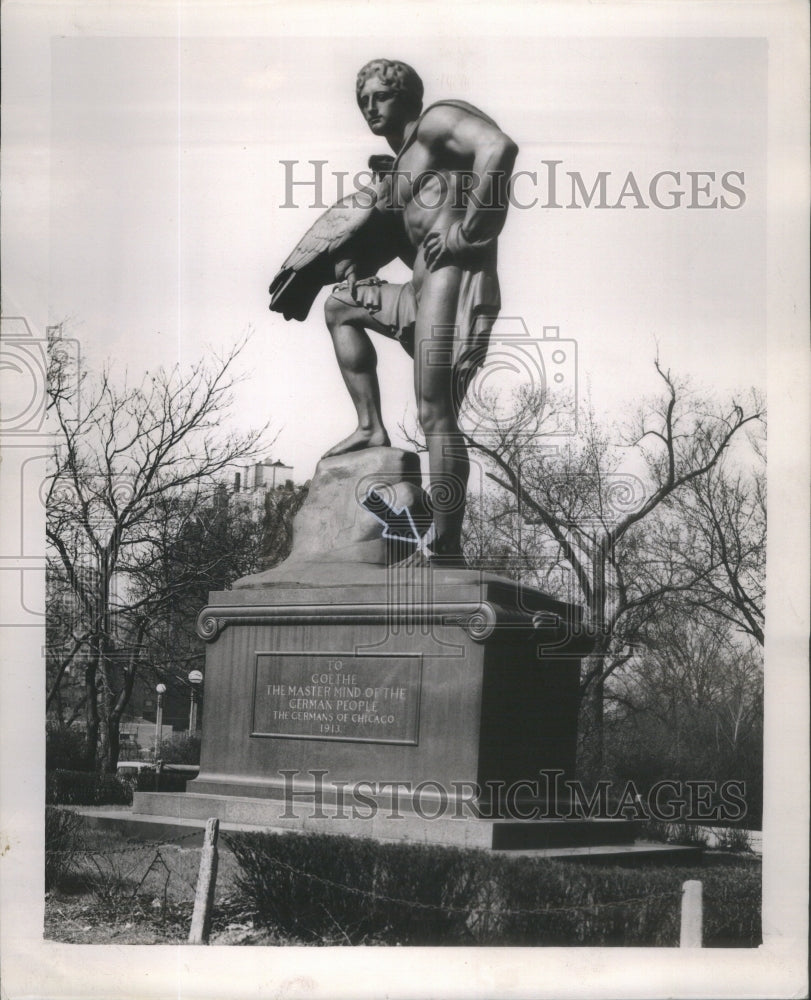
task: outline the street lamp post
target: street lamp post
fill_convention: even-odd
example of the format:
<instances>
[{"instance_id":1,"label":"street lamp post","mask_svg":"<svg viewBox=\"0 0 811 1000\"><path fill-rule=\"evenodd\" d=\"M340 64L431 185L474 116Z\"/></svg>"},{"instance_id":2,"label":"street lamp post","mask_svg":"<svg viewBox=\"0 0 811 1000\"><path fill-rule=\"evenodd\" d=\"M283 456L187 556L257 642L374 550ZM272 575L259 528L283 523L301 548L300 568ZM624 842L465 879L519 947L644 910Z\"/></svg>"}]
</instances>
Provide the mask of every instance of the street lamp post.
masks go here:
<instances>
[{"instance_id":1,"label":"street lamp post","mask_svg":"<svg viewBox=\"0 0 811 1000\"><path fill-rule=\"evenodd\" d=\"M160 743L162 730L163 696L167 689L165 684L161 683L156 685L157 699L156 722L154 749L154 756L156 761L158 760Z\"/></svg>"},{"instance_id":2,"label":"street lamp post","mask_svg":"<svg viewBox=\"0 0 811 1000\"><path fill-rule=\"evenodd\" d=\"M189 672L188 677L191 687L190 709L189 722L189 735L192 736L196 732L197 724L197 689L202 684L203 678L202 672L198 670L193 670Z\"/></svg>"}]
</instances>

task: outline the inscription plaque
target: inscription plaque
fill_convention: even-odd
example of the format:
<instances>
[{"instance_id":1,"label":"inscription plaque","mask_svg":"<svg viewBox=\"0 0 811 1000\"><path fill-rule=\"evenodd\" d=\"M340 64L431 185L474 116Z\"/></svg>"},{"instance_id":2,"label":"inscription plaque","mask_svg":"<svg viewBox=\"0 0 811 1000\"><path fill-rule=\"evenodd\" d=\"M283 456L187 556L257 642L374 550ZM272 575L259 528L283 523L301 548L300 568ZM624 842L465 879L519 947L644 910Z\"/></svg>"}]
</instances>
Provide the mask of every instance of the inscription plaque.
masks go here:
<instances>
[{"instance_id":1,"label":"inscription plaque","mask_svg":"<svg viewBox=\"0 0 811 1000\"><path fill-rule=\"evenodd\" d=\"M360 655L348 653L292 652L256 652L256 662L251 736L350 741L417 745L422 663L421 654L394 654Z\"/></svg>"}]
</instances>

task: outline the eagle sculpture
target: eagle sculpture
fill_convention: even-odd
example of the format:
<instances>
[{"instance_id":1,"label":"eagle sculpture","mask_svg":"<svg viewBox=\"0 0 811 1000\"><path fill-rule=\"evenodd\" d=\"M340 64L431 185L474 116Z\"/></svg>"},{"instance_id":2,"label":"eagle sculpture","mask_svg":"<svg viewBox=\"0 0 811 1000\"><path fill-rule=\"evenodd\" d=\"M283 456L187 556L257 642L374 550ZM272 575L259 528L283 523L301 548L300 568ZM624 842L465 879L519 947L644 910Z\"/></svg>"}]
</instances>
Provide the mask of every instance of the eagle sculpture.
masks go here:
<instances>
[{"instance_id":1,"label":"eagle sculpture","mask_svg":"<svg viewBox=\"0 0 811 1000\"><path fill-rule=\"evenodd\" d=\"M343 260L352 260L355 265L355 277L360 280L371 275L408 249L404 244L404 234L394 212L382 210L385 199L382 184L393 161L391 157L373 156L369 161L376 184L349 194L326 211L307 232L284 262L270 285L270 309L283 315L286 320L294 319L302 321L307 317L315 299L322 287L336 281L336 265Z\"/></svg>"}]
</instances>

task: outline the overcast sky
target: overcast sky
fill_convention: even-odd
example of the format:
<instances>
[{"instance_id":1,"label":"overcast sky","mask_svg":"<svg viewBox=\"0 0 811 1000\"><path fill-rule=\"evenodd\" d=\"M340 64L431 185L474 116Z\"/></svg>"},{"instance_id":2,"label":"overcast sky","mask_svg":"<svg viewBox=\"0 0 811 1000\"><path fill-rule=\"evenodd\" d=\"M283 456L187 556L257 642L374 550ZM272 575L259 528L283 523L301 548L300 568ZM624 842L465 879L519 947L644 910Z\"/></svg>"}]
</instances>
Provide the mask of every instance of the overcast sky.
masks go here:
<instances>
[{"instance_id":1,"label":"overcast sky","mask_svg":"<svg viewBox=\"0 0 811 1000\"><path fill-rule=\"evenodd\" d=\"M67 320L92 367L109 356L134 375L162 364L190 363L213 349L224 349L249 328L255 332L244 361L251 378L239 391L238 421L248 426L270 419L281 432L272 456L295 466L298 479L311 475L317 456L353 427L353 413L335 363L319 300L306 323L289 322L268 311L267 287L278 266L319 213L309 188L297 188L298 208L285 208L285 160L297 160L295 179L312 178L311 159L326 160L324 198L330 203L338 193L331 171L363 171L370 154L389 150L366 129L354 100L354 77L361 64L378 55L408 60L425 80L426 101L458 97L485 109L521 146L516 169L537 173L538 182L525 175L515 195L535 207L512 209L499 247L504 319L494 336L513 332L508 317L521 317L535 338L548 325L577 342L580 395L589 384L599 412L617 416L657 386L651 363L657 347L664 363L724 392L765 382L765 264L766 42L756 38L535 38L522 31L494 41L484 35L397 37L367 24L363 38L182 36L166 31L125 37L52 37L47 149L48 224L37 235L48 240L48 322ZM666 178L662 192L678 186L687 192L680 209L636 208L631 196L616 210L547 208L547 169L542 160L559 160L559 201L570 202L568 171L578 171L589 189L600 171L608 171L608 204L615 203L630 170L649 205L649 181L658 171L679 171L681 184ZM391 432L413 406L411 361L397 345L379 344L384 413ZM715 171L707 201L722 194L720 175L734 170L747 198L741 208L690 209L690 171ZM6 302L25 290L27 261L5 260Z\"/></svg>"}]
</instances>

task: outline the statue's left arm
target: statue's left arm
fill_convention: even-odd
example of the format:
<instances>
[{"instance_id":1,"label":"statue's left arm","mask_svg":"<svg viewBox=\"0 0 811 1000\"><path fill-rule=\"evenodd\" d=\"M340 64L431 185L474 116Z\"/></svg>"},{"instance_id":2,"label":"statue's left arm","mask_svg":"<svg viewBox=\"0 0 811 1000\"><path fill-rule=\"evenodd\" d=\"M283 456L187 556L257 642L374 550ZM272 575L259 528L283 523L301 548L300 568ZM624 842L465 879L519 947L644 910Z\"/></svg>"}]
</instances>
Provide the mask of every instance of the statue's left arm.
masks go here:
<instances>
[{"instance_id":1,"label":"statue's left arm","mask_svg":"<svg viewBox=\"0 0 811 1000\"><path fill-rule=\"evenodd\" d=\"M467 182L466 208L464 217L453 224L446 234L431 233L425 240L426 263L433 270L452 257L463 258L466 247L479 247L495 240L504 226L508 205L508 187L518 150L516 143L492 123L473 114L451 107L436 107L422 122L420 139L429 146L439 162L462 159L473 162Z\"/></svg>"}]
</instances>

